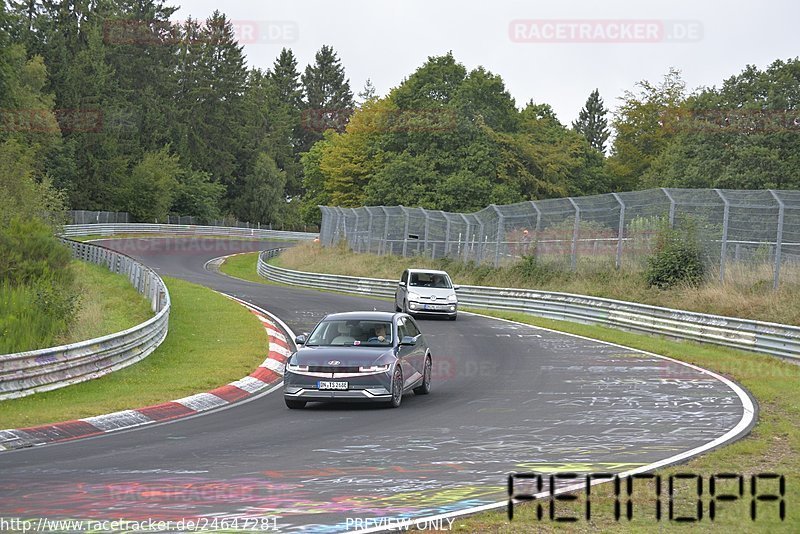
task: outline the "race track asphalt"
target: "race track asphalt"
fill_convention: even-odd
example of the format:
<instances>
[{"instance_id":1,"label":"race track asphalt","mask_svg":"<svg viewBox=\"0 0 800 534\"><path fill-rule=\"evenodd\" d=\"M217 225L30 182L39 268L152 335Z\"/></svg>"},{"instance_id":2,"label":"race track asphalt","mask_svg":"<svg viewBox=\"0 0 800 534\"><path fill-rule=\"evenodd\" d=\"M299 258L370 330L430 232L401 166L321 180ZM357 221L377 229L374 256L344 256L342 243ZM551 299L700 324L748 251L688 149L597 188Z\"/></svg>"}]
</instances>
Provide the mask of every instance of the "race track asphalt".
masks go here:
<instances>
[{"instance_id":1,"label":"race track asphalt","mask_svg":"<svg viewBox=\"0 0 800 534\"><path fill-rule=\"evenodd\" d=\"M49 446L0 453L0 517L152 520L221 519L255 530L277 527L282 531L337 532L354 528L357 519L384 517L419 517L503 501L508 472L621 472L675 456L715 440L740 425L745 415L742 398L727 384L699 370L633 350L494 319L464 314L456 322L420 319L420 325L431 346L434 360L433 391L430 396L405 396L402 408L394 410L368 405L311 405L305 410L287 410L279 391L227 409L175 422ZM307 332L326 312L366 309L394 310L389 301L242 281L203 269L206 261L222 255L286 245L281 243L185 238L150 238L101 241L142 260L162 274L184 279L242 298L275 314L296 333Z\"/></svg>"}]
</instances>

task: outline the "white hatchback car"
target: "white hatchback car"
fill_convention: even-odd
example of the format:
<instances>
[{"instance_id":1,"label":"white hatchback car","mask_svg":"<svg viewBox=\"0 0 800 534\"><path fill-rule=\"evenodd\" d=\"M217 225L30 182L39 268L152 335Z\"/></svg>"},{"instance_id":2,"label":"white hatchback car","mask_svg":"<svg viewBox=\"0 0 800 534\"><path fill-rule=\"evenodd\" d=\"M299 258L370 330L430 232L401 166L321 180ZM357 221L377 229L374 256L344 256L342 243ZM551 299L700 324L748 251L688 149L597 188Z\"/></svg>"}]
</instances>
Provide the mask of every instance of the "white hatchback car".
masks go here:
<instances>
[{"instance_id":1,"label":"white hatchback car","mask_svg":"<svg viewBox=\"0 0 800 534\"><path fill-rule=\"evenodd\" d=\"M458 300L456 294L459 286L453 284L448 274L444 271L421 269L409 269L404 271L395 294L395 310L414 315L422 314L439 315L445 315L451 320L457 320Z\"/></svg>"}]
</instances>

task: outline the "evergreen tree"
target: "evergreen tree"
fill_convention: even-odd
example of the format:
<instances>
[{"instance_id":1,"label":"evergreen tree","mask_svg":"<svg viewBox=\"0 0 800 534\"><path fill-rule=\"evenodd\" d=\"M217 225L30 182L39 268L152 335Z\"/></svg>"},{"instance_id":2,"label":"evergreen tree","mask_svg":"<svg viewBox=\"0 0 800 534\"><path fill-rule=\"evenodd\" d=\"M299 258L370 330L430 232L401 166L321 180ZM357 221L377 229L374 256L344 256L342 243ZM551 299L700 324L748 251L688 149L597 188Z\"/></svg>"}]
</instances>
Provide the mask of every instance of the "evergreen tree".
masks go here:
<instances>
[{"instance_id":1,"label":"evergreen tree","mask_svg":"<svg viewBox=\"0 0 800 534\"><path fill-rule=\"evenodd\" d=\"M264 124L267 135L268 147L262 147L269 150L278 166L286 175L286 196L296 196L302 193L302 166L300 162L300 153L303 137L301 115L303 91L295 57L291 50L284 48L276 60L271 71L268 75L264 106Z\"/></svg>"},{"instance_id":2,"label":"evergreen tree","mask_svg":"<svg viewBox=\"0 0 800 534\"><path fill-rule=\"evenodd\" d=\"M303 151L307 151L314 142L322 139L322 133L327 129L331 128L338 131L342 131L352 113L354 106L353 96L343 65L332 47L325 45L315 54L315 64L307 66L301 78L306 98L303 122Z\"/></svg>"},{"instance_id":3,"label":"evergreen tree","mask_svg":"<svg viewBox=\"0 0 800 534\"><path fill-rule=\"evenodd\" d=\"M370 78L368 78L365 83L364 87L358 94L358 104L362 105L366 102L376 97L376 89L372 83Z\"/></svg>"},{"instance_id":4,"label":"evergreen tree","mask_svg":"<svg viewBox=\"0 0 800 534\"><path fill-rule=\"evenodd\" d=\"M283 48L280 54L274 63L272 71L268 74L270 79L276 87L277 93L282 102L294 109L300 110L302 103L303 90L300 81L300 75L297 69L297 61L291 49Z\"/></svg>"},{"instance_id":5,"label":"evergreen tree","mask_svg":"<svg viewBox=\"0 0 800 534\"><path fill-rule=\"evenodd\" d=\"M606 118L607 111L597 88L590 95L585 105L579 113L578 119L572 123L573 130L583 135L591 146L604 154L606 148L605 144L609 136L608 122Z\"/></svg>"},{"instance_id":6,"label":"evergreen tree","mask_svg":"<svg viewBox=\"0 0 800 534\"><path fill-rule=\"evenodd\" d=\"M240 184L236 179L249 171L242 164L241 154L244 133L241 127L244 113L243 99L247 83L247 72L242 47L236 43L232 22L216 10L201 28L196 21L187 21L182 38L181 62L179 66L179 103L183 128L183 139L178 145L184 152L181 159L192 168L210 173L213 180L228 187L227 196L229 202L237 195Z\"/></svg>"}]
</instances>

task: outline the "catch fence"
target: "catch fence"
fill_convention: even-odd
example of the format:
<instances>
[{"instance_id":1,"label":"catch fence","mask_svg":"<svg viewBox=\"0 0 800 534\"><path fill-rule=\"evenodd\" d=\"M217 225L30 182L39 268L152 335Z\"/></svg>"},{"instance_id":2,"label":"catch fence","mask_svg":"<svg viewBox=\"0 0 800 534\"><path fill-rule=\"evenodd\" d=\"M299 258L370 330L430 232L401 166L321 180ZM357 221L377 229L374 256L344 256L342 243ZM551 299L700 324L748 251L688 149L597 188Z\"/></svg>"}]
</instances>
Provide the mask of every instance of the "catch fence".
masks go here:
<instances>
[{"instance_id":1,"label":"catch fence","mask_svg":"<svg viewBox=\"0 0 800 534\"><path fill-rule=\"evenodd\" d=\"M675 189L661 188L648 190L590 196L539 200L499 206L493 205L474 213L455 213L402 206L347 208L322 206L321 243L329 247L344 240L354 251L407 256L416 255L434 258L448 257L498 266L529 256L576 270L580 264L605 262L614 267L630 266L641 267L652 253L656 236L662 223L677 228L690 223L696 226L705 261L723 282L730 272L768 275L776 288L787 265L795 272L800 258L800 191L782 190Z\"/></svg>"}]
</instances>

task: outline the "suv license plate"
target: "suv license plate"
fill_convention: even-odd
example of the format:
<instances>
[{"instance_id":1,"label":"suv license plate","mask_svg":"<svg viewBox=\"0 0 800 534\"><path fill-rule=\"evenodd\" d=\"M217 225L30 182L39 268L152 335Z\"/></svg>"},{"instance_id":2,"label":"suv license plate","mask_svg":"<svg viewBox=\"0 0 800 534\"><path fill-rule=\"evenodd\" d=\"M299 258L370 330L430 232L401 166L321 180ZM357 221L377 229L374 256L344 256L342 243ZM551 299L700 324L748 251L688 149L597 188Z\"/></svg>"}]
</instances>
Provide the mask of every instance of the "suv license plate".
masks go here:
<instances>
[{"instance_id":1,"label":"suv license plate","mask_svg":"<svg viewBox=\"0 0 800 534\"><path fill-rule=\"evenodd\" d=\"M348 382L344 381L318 381L318 390L348 390Z\"/></svg>"}]
</instances>

